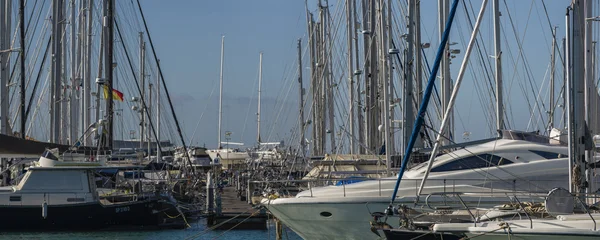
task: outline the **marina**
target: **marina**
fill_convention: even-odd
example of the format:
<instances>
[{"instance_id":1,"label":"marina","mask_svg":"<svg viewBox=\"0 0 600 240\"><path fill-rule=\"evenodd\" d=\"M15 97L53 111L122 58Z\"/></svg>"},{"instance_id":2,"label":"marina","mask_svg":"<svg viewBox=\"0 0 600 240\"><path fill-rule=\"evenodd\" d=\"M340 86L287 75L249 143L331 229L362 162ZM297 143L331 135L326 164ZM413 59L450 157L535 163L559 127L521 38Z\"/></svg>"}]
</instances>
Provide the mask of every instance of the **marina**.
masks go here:
<instances>
[{"instance_id":1,"label":"marina","mask_svg":"<svg viewBox=\"0 0 600 240\"><path fill-rule=\"evenodd\" d=\"M35 239L256 239L294 240L415 239L599 239L600 235L600 85L597 42L600 38L600 2L591 0L529 1L505 0L394 0L207 1L176 2L145 0L54 0L46 1L0 0L0 229L0 238Z\"/></svg>"}]
</instances>

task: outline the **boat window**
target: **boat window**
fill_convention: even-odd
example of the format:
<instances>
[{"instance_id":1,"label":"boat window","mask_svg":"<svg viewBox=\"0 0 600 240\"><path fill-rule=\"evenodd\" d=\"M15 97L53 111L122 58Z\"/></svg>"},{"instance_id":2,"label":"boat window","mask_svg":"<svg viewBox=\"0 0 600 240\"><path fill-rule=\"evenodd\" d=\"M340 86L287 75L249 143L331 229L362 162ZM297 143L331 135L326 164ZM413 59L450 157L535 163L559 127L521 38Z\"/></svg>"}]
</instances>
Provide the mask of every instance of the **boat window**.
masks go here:
<instances>
[{"instance_id":1,"label":"boat window","mask_svg":"<svg viewBox=\"0 0 600 240\"><path fill-rule=\"evenodd\" d=\"M542 151L530 150L529 151L538 155L546 159L554 159L563 157L567 157L567 155L563 155L558 153Z\"/></svg>"},{"instance_id":2,"label":"boat window","mask_svg":"<svg viewBox=\"0 0 600 240\"><path fill-rule=\"evenodd\" d=\"M49 159L57 161L59 161L57 157L51 152L47 150L45 150L42 156Z\"/></svg>"},{"instance_id":3,"label":"boat window","mask_svg":"<svg viewBox=\"0 0 600 240\"><path fill-rule=\"evenodd\" d=\"M453 161L434 168L430 172L440 172L460 170L480 168L510 164L514 162L495 155L489 154L482 154L475 156L471 156Z\"/></svg>"}]
</instances>

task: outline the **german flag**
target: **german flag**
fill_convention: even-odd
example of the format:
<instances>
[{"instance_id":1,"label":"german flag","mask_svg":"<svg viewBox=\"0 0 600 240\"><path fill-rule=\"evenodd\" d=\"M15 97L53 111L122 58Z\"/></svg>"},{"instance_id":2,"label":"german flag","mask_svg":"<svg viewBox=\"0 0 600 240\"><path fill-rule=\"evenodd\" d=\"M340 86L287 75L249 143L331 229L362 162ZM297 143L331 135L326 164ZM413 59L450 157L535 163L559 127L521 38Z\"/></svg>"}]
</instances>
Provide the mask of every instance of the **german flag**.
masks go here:
<instances>
[{"instance_id":1,"label":"german flag","mask_svg":"<svg viewBox=\"0 0 600 240\"><path fill-rule=\"evenodd\" d=\"M117 100L122 102L124 101L123 94L123 93L113 88L112 92L113 100ZM107 85L103 85L104 93L104 98L107 99L109 94L108 86Z\"/></svg>"}]
</instances>

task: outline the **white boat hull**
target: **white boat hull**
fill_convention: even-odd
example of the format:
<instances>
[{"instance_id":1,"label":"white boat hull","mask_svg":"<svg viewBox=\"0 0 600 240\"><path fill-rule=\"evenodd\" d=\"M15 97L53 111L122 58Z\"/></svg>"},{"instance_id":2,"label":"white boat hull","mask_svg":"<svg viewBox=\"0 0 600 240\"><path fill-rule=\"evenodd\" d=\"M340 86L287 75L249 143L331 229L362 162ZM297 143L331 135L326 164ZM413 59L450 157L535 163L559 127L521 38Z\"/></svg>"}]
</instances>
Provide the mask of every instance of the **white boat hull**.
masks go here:
<instances>
[{"instance_id":1,"label":"white boat hull","mask_svg":"<svg viewBox=\"0 0 600 240\"><path fill-rule=\"evenodd\" d=\"M246 160L249 156L247 152L234 151L231 149L218 149L214 150L207 150L206 152L214 164L216 158L219 158L218 162L225 168L233 168L233 167L246 164Z\"/></svg>"},{"instance_id":2,"label":"white boat hull","mask_svg":"<svg viewBox=\"0 0 600 240\"><path fill-rule=\"evenodd\" d=\"M273 205L265 204L274 215L278 216L281 221L304 239L347 239L351 240L374 239L379 239L379 237L370 231L370 227L369 222L372 218L369 211L382 211L389 205L384 201L390 199L371 199L379 203L370 203L366 198L364 202L325 202L317 204L294 204L288 205L284 204L280 205ZM321 216L321 212L328 212L332 215L328 217Z\"/></svg>"},{"instance_id":3,"label":"white boat hull","mask_svg":"<svg viewBox=\"0 0 600 240\"><path fill-rule=\"evenodd\" d=\"M383 212L388 208L390 199L388 195L380 197L360 197L316 198L283 198L272 200L263 200L262 204L275 216L299 235L305 239L378 239L377 235L370 231L370 222L373 218L370 213L377 212ZM463 197L463 200L469 205L474 205L479 201L480 206L491 207L506 201L506 197L488 198L481 201L479 197ZM395 200L394 205L404 204L413 207L415 200L414 196ZM431 206L439 205L443 201L439 198L431 197L430 202ZM416 208L432 210L421 204ZM398 223L387 221L393 227L398 227ZM459 208L458 203L455 207Z\"/></svg>"},{"instance_id":4,"label":"white boat hull","mask_svg":"<svg viewBox=\"0 0 600 240\"><path fill-rule=\"evenodd\" d=\"M577 240L600 239L600 231L594 229L594 222L590 218L586 219L574 220L542 219L534 219L533 221L525 220L518 220L502 222L486 222L475 224L455 223L436 224L433 228L433 232L438 232L464 234L471 238L479 235L485 235L484 238L493 240L497 239L502 240L508 239L510 234L510 239L539 240L559 240L572 239ZM587 218L587 214L577 214ZM596 213L596 218L599 217Z\"/></svg>"}]
</instances>

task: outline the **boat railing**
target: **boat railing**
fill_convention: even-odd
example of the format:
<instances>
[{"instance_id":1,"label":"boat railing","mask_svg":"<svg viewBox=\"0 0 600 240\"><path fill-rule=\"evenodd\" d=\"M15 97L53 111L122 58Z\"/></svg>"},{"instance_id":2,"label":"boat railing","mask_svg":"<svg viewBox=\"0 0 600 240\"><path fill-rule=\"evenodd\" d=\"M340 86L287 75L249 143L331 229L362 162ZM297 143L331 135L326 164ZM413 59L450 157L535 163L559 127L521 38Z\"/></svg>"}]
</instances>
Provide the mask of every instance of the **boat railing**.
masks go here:
<instances>
[{"instance_id":1,"label":"boat railing","mask_svg":"<svg viewBox=\"0 0 600 240\"><path fill-rule=\"evenodd\" d=\"M465 190L461 187L472 187L481 189L483 191L471 191L476 189L470 189L468 195L495 195L505 197L507 193L511 193L526 194L533 197L539 197L542 192L544 197L549 190L560 185L564 181L558 180L492 180L476 179L459 178L455 179L429 179L426 186L429 187L435 186L442 189L438 192L453 193ZM331 178L327 179L280 180L262 181L249 181L249 190L272 188L295 186L299 191L309 191L310 197L314 196L313 188L326 186L339 187L340 191L328 195L333 197L336 194L341 197L353 196L352 193L369 191L372 197L374 193L381 197L387 197L391 192L391 185L397 180L393 179L348 178ZM404 179L402 183L408 183L401 188L406 188L408 184L414 190L414 196L417 196L419 186L422 179ZM376 184L370 184L366 188L355 184L363 181L376 181ZM421 194L426 197L429 194Z\"/></svg>"},{"instance_id":2,"label":"boat railing","mask_svg":"<svg viewBox=\"0 0 600 240\"><path fill-rule=\"evenodd\" d=\"M597 224L589 209L586 204L582 201L580 197L573 195L573 193L571 193L571 195L582 207L591 219L593 221L594 225L594 231L598 230L597 229ZM580 196L583 196L584 198L588 198L590 197L586 194L582 195L578 195ZM596 197L595 195L594 198Z\"/></svg>"},{"instance_id":3,"label":"boat railing","mask_svg":"<svg viewBox=\"0 0 600 240\"><path fill-rule=\"evenodd\" d=\"M425 204L429 209L435 210L435 208L431 207L429 203L429 197L437 195L443 196L445 197L451 195L457 197L464 208L469 214L472 218L475 225L479 222L479 219L472 213L471 209L475 209L475 207L469 207L461 197L461 195L469 194L470 193L456 192L435 192L426 195L428 196L425 199ZM595 199L599 197L598 194L594 193L588 194L579 192L577 196L570 192L571 197L575 199L592 221L594 225L594 231L597 231L597 223L590 210L587 205L581 198L588 199ZM516 201L520 210L525 214L528 219L530 223L530 229L533 229L533 220L529 213L524 206L525 204L520 201L516 194L512 194L504 193L510 200L512 203L512 199ZM543 198L547 197L547 195L540 193L538 194L532 194ZM533 196L530 193L528 196Z\"/></svg>"},{"instance_id":4,"label":"boat railing","mask_svg":"<svg viewBox=\"0 0 600 240\"><path fill-rule=\"evenodd\" d=\"M530 222L530 229L533 229L533 222L531 217L528 212L524 209L523 205L519 199L518 200L517 196L513 196L513 198L517 201L518 205L520 208L524 213L526 215Z\"/></svg>"}]
</instances>

